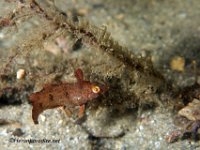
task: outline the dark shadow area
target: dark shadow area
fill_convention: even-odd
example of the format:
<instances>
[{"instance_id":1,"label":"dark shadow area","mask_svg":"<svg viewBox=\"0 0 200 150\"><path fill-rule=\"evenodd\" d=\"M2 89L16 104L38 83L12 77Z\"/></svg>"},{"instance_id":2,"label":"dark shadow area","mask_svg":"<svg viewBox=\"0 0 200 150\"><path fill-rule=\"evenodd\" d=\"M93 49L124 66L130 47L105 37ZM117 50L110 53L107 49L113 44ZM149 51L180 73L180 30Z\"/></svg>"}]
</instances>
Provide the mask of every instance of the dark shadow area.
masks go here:
<instances>
[{"instance_id":1,"label":"dark shadow area","mask_svg":"<svg viewBox=\"0 0 200 150\"><path fill-rule=\"evenodd\" d=\"M20 91L16 88L9 87L7 88L6 88L2 90L1 89L0 98L0 104L1 106L8 105L20 105L22 103L20 99L17 95L17 93Z\"/></svg>"},{"instance_id":2,"label":"dark shadow area","mask_svg":"<svg viewBox=\"0 0 200 150\"><path fill-rule=\"evenodd\" d=\"M0 94L0 107L6 106L9 105L20 105L26 101L27 101L29 93L30 93L31 90L32 92L32 86L21 86L20 88L18 87L7 87L3 89L1 89Z\"/></svg>"}]
</instances>

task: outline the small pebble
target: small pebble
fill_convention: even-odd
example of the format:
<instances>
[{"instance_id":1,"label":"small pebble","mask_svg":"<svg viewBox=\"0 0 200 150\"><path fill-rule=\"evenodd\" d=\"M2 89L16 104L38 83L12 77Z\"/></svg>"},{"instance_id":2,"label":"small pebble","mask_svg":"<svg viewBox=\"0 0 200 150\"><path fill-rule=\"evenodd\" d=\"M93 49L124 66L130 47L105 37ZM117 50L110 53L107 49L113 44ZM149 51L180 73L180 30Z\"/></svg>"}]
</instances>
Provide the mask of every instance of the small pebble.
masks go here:
<instances>
[{"instance_id":1,"label":"small pebble","mask_svg":"<svg viewBox=\"0 0 200 150\"><path fill-rule=\"evenodd\" d=\"M0 33L0 39L3 39L5 36L3 33Z\"/></svg>"},{"instance_id":2,"label":"small pebble","mask_svg":"<svg viewBox=\"0 0 200 150\"><path fill-rule=\"evenodd\" d=\"M13 132L12 134L15 136L19 136L18 137L23 135L25 133L20 129L22 128L16 128Z\"/></svg>"},{"instance_id":3,"label":"small pebble","mask_svg":"<svg viewBox=\"0 0 200 150\"><path fill-rule=\"evenodd\" d=\"M185 63L185 59L183 57L177 56L173 58L170 63L171 69L177 71L183 72L184 71Z\"/></svg>"},{"instance_id":4,"label":"small pebble","mask_svg":"<svg viewBox=\"0 0 200 150\"><path fill-rule=\"evenodd\" d=\"M17 79L23 79L25 76L25 70L23 69L19 69L17 72Z\"/></svg>"},{"instance_id":5,"label":"small pebble","mask_svg":"<svg viewBox=\"0 0 200 150\"><path fill-rule=\"evenodd\" d=\"M45 123L46 117L44 115L41 115L40 117L43 123L44 121Z\"/></svg>"},{"instance_id":6,"label":"small pebble","mask_svg":"<svg viewBox=\"0 0 200 150\"><path fill-rule=\"evenodd\" d=\"M114 17L119 20L123 20L125 16L124 14L119 14Z\"/></svg>"},{"instance_id":7,"label":"small pebble","mask_svg":"<svg viewBox=\"0 0 200 150\"><path fill-rule=\"evenodd\" d=\"M79 8L77 11L78 15L83 16L87 15L89 13L89 9L87 8Z\"/></svg>"},{"instance_id":8,"label":"small pebble","mask_svg":"<svg viewBox=\"0 0 200 150\"><path fill-rule=\"evenodd\" d=\"M61 125L63 122L63 120L59 120L58 124Z\"/></svg>"},{"instance_id":9,"label":"small pebble","mask_svg":"<svg viewBox=\"0 0 200 150\"><path fill-rule=\"evenodd\" d=\"M44 44L43 45L45 50L55 55L58 55L60 53L60 49L57 45L56 43L50 42L44 42Z\"/></svg>"}]
</instances>

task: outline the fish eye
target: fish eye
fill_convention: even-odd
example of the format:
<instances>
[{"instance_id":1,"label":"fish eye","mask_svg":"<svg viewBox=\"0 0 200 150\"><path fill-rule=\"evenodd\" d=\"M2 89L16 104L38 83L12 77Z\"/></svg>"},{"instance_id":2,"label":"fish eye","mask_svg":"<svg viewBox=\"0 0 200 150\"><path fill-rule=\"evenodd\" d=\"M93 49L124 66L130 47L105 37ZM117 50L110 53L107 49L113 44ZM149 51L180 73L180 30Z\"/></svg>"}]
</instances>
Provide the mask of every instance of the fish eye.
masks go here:
<instances>
[{"instance_id":1,"label":"fish eye","mask_svg":"<svg viewBox=\"0 0 200 150\"><path fill-rule=\"evenodd\" d=\"M100 87L95 85L96 86L92 86L92 92L95 93L99 93L100 91Z\"/></svg>"}]
</instances>

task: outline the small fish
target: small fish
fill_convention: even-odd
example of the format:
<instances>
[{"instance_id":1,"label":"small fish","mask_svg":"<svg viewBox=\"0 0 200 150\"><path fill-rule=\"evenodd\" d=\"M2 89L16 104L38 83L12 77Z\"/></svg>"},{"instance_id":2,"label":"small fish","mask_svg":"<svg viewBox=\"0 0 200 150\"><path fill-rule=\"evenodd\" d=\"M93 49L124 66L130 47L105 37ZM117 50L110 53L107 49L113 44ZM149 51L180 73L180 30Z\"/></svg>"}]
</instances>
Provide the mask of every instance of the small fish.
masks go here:
<instances>
[{"instance_id":1,"label":"small fish","mask_svg":"<svg viewBox=\"0 0 200 150\"><path fill-rule=\"evenodd\" d=\"M78 113L79 118L80 118L84 115L85 105L87 102L96 98L101 94L107 91L108 90L108 86L107 85L99 86L89 81L85 81L83 78L83 73L81 69L77 69L75 72L75 76L78 82L74 83L69 83L49 84L45 84L42 90L38 92L34 93L30 95L29 99L32 104L33 108L32 109L32 118L35 124L38 124L38 118L41 113L45 110L47 109L51 109L59 107L72 108L70 107L80 106L79 115Z\"/></svg>"}]
</instances>

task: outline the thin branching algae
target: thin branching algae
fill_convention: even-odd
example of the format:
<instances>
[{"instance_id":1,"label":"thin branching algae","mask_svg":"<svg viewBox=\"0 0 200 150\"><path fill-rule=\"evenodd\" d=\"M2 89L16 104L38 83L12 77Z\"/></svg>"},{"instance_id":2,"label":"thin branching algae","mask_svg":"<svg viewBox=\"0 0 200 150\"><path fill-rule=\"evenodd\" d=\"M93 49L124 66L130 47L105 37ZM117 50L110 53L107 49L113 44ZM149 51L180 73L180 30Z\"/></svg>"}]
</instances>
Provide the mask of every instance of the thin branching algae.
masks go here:
<instances>
[{"instance_id":1,"label":"thin branching algae","mask_svg":"<svg viewBox=\"0 0 200 150\"><path fill-rule=\"evenodd\" d=\"M163 89L160 87L164 87L165 83L164 79L161 74L154 69L150 58L147 57L137 56L127 48L121 45L111 37L105 26L102 28L92 25L86 20L81 18L72 17L68 17L66 13L60 12L54 7L47 4L45 4L49 6L44 7L35 1L33 1L33 10L37 10L41 14L48 20L49 20L59 28L63 30L62 32L68 32L73 35L75 40L81 40L82 43L89 46L93 48L89 54L91 58L96 59L97 64L101 64L105 65L101 69L106 67L106 73L102 71L101 74L95 73L97 77L96 78L102 79L110 84L111 88L107 98L104 100L103 105L116 105L116 107L134 108L142 104L159 104L158 99L156 93L160 92ZM83 56L82 59L86 61L88 66L92 66L95 64L95 60L88 61L88 56ZM102 56L107 55L104 60L99 60L94 57L101 57L103 51L104 55ZM107 72L111 72L108 76Z\"/></svg>"}]
</instances>

